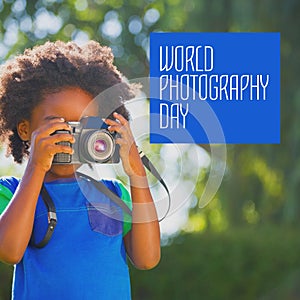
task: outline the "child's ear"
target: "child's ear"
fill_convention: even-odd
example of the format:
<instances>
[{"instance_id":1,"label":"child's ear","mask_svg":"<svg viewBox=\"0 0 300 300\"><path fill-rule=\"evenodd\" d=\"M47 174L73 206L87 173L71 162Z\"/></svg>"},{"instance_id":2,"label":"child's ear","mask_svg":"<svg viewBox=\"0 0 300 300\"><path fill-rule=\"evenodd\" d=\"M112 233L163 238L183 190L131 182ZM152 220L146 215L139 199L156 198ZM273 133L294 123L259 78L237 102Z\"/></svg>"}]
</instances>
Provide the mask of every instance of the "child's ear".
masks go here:
<instances>
[{"instance_id":1,"label":"child's ear","mask_svg":"<svg viewBox=\"0 0 300 300\"><path fill-rule=\"evenodd\" d=\"M22 120L22 121L18 123L17 128L18 134L21 139L21 140L25 141L29 141L30 140L29 125L29 121L27 120Z\"/></svg>"}]
</instances>

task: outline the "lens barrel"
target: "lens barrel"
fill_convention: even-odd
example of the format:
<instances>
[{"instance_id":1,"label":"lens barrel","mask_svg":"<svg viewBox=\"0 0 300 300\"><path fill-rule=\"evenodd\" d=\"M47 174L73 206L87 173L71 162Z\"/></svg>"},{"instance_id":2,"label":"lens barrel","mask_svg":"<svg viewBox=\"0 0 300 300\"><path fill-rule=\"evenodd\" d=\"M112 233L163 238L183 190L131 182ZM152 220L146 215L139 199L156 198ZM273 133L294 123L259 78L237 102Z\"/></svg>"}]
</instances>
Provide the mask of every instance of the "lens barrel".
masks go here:
<instances>
[{"instance_id":1,"label":"lens barrel","mask_svg":"<svg viewBox=\"0 0 300 300\"><path fill-rule=\"evenodd\" d=\"M87 161L92 161L100 163L107 162L113 155L115 151L115 142L113 136L106 130L96 130L94 131L90 131L86 132L82 138L81 150L82 154Z\"/></svg>"}]
</instances>

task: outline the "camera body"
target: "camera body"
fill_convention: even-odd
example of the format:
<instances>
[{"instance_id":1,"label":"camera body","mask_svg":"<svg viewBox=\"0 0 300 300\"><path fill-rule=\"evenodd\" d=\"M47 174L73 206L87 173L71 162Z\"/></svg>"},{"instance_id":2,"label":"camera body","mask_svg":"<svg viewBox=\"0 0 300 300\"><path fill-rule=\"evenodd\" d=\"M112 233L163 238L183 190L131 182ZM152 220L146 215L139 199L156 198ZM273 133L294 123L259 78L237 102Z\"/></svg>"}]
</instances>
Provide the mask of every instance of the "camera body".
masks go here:
<instances>
[{"instance_id":1,"label":"camera body","mask_svg":"<svg viewBox=\"0 0 300 300\"><path fill-rule=\"evenodd\" d=\"M117 133L112 133L107 130L108 126L98 117L84 117L78 122L68 122L73 131L59 130L54 133L69 133L74 135L76 141L73 145L69 142L59 142L58 144L66 145L72 147L74 151L73 155L62 153L57 153L54 157L53 164L71 164L94 163L117 163L120 161L119 150L119 145L115 143L115 139L119 136Z\"/></svg>"}]
</instances>

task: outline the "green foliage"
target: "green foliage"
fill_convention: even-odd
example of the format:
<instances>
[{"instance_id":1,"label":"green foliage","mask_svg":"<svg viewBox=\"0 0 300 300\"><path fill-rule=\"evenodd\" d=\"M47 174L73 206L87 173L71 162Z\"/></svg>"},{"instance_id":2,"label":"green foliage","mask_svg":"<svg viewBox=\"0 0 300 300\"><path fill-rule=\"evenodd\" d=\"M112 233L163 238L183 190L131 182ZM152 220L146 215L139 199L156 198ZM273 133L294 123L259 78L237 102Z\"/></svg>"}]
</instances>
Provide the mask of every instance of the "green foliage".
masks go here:
<instances>
[{"instance_id":1,"label":"green foliage","mask_svg":"<svg viewBox=\"0 0 300 300\"><path fill-rule=\"evenodd\" d=\"M299 288L300 260L299 253L300 249L299 230L280 227L252 227L218 233L204 233L185 234L176 238L171 246L163 247L161 262L155 269L147 271L141 271L131 267L132 295L134 300L171 299L203 299L207 300L240 299L244 300L261 299L267 300L298 299L300 292ZM0 300L9 300L11 285L12 267L0 263Z\"/></svg>"},{"instance_id":2,"label":"green foliage","mask_svg":"<svg viewBox=\"0 0 300 300\"><path fill-rule=\"evenodd\" d=\"M182 15L181 9L171 3L158 3L150 1L131 1L115 0L105 1L101 0L95 1L89 0L77 1L34 0L33 1L20 0L16 1L0 1L0 46L0 61L7 59L10 55L21 52L26 48L42 43L48 40L75 40L82 43L88 39L93 39L112 47L116 58L116 62L122 72L130 78L142 77L148 74L148 63L146 55L148 44L149 33L154 30L159 19L169 19L172 25L175 19L179 30L187 16ZM179 0L177 4L184 2Z\"/></svg>"},{"instance_id":3,"label":"green foliage","mask_svg":"<svg viewBox=\"0 0 300 300\"><path fill-rule=\"evenodd\" d=\"M185 231L206 231L205 235L200 233L180 236L172 246L163 248L163 258L161 264L154 270L146 272L132 270L134 299L242 299L255 299L259 297L266 299L292 299L299 298L299 291L296 287L299 274L299 259L296 255L299 251L298 232L260 229L267 224L288 225L298 226L300 221L300 205L298 198L300 191L300 120L298 116L300 109L299 71L300 67L300 2L293 0L252 0L85 0L81 1L39 0L28 1L24 0L11 1L0 0L0 62L6 60L9 56L47 40L76 40L83 43L86 38L97 40L113 49L119 69L130 79L147 76L149 67L147 55L150 31L231 32L281 32L281 145L227 145L228 157L226 174L215 200L203 210L195 206L190 211L190 219ZM3 274L5 266L0 264L0 299L7 299L10 287L6 278ZM38 20L42 13L47 16L57 21L58 27L39 29ZM205 181L205 173L198 180L194 194L199 200ZM236 231L235 227L239 227L245 225L256 226L251 230ZM2 168L0 173L8 175L7 171Z\"/></svg>"},{"instance_id":4,"label":"green foliage","mask_svg":"<svg viewBox=\"0 0 300 300\"><path fill-rule=\"evenodd\" d=\"M241 299L245 300L260 299L294 299L293 294L299 295L299 283L300 261L299 253L300 247L300 242L298 238L299 232L281 228L260 228L254 227L250 229L242 229L212 234L192 234L179 236L171 246L162 248L162 258L159 266L147 272L131 269L132 279L133 299L158 299L215 299Z\"/></svg>"},{"instance_id":5,"label":"green foliage","mask_svg":"<svg viewBox=\"0 0 300 300\"><path fill-rule=\"evenodd\" d=\"M0 300L6 300L10 299L12 282L13 267L2 263L0 263L0 279L1 277L0 286Z\"/></svg>"},{"instance_id":6,"label":"green foliage","mask_svg":"<svg viewBox=\"0 0 300 300\"><path fill-rule=\"evenodd\" d=\"M88 39L94 39L112 47L119 68L129 79L148 76L148 58L149 34L153 31L189 31L193 32L230 31L274 31L281 32L281 63L282 67L281 94L282 104L281 108L282 140L280 145L242 145L228 146L228 168L226 177L217 196L222 204L222 213L227 219L227 224L236 225L253 223L285 223L294 224L299 223L300 206L298 201L300 174L299 170L300 140L298 112L300 108L299 103L300 94L298 77L300 65L299 52L300 2L292 0L256 1L236 0L166 0L162 1L142 0L135 1L131 0L99 0L95 1L89 0L79 1L37 0L31 1L20 0L16 1L0 1L0 63L13 54L22 52L24 48L50 40L75 40L80 43ZM194 193L199 198L204 187L201 181ZM204 213L194 209L191 214Z\"/></svg>"}]
</instances>

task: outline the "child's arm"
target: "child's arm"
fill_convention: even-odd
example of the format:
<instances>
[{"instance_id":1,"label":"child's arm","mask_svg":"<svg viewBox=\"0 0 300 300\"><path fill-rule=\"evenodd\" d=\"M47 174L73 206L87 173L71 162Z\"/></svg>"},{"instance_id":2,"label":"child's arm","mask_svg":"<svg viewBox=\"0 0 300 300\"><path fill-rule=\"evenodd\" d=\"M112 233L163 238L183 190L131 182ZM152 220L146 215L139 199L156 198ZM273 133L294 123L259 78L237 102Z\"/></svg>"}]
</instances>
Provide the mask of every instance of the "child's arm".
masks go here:
<instances>
[{"instance_id":1,"label":"child's arm","mask_svg":"<svg viewBox=\"0 0 300 300\"><path fill-rule=\"evenodd\" d=\"M137 268L144 269L149 269L155 267L158 263L160 259L160 231L156 211L151 194L149 189L145 170L141 160L136 146L131 131L128 121L122 116L115 113L114 116L119 122L107 119L106 123L110 125L109 130L117 132L122 136L115 141L120 145L120 154L122 161L124 170L129 177L130 181L132 202L133 206L132 211L132 229L124 238L127 253L133 263Z\"/></svg>"},{"instance_id":2,"label":"child's arm","mask_svg":"<svg viewBox=\"0 0 300 300\"><path fill-rule=\"evenodd\" d=\"M133 205L132 214L132 230L124 237L127 253L134 265L140 269L150 269L156 266L160 259L160 231L156 213L152 198L148 187L138 187L148 185L146 177L142 178L136 178L134 176L130 177L131 193Z\"/></svg>"},{"instance_id":3,"label":"child's arm","mask_svg":"<svg viewBox=\"0 0 300 300\"><path fill-rule=\"evenodd\" d=\"M69 134L61 135L52 135L50 134L59 129L64 129L69 130L69 126L61 120L56 119L49 122L37 130L33 132L32 136L30 157L22 179L10 203L4 212L0 215L0 260L10 264L17 264L22 258L30 239L32 231L36 206L37 201L46 172L50 169L54 154L62 151L71 154L72 148L55 144L59 141L66 140L72 141L73 137Z\"/></svg>"},{"instance_id":4,"label":"child's arm","mask_svg":"<svg viewBox=\"0 0 300 300\"><path fill-rule=\"evenodd\" d=\"M24 176L7 208L0 216L0 260L9 264L17 264L22 258L29 241L32 232L34 216L36 204L42 183L45 174L32 166L28 165L24 173Z\"/></svg>"}]
</instances>

